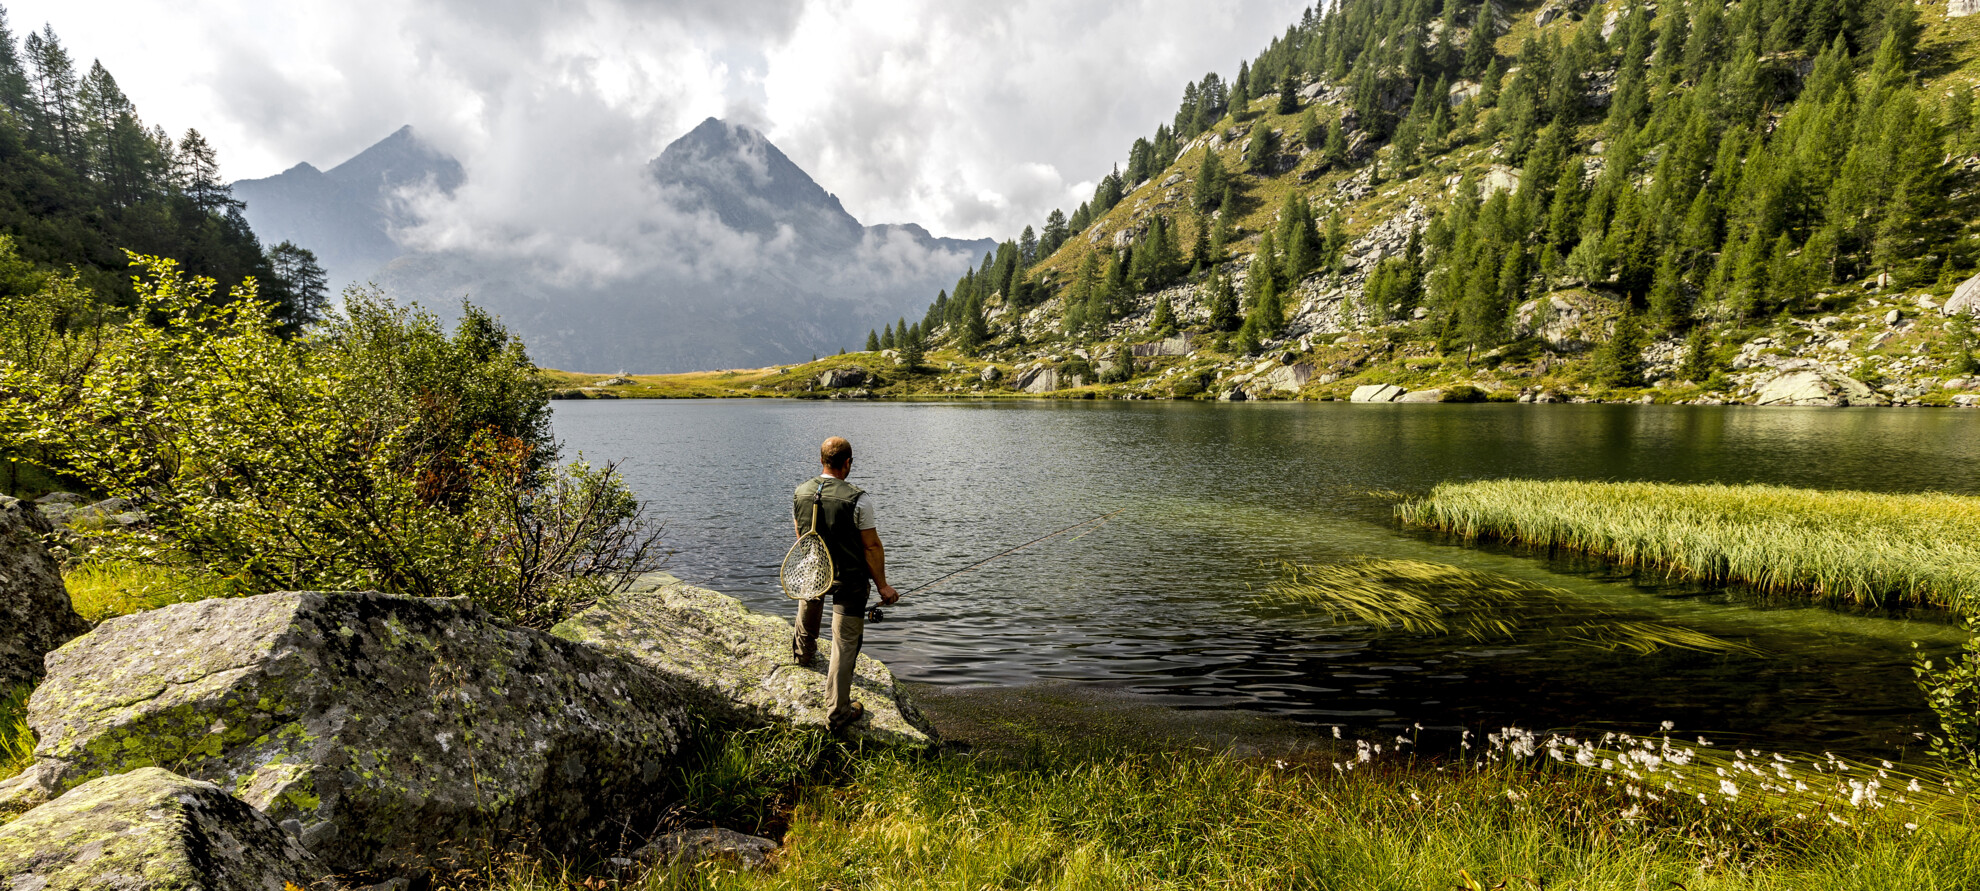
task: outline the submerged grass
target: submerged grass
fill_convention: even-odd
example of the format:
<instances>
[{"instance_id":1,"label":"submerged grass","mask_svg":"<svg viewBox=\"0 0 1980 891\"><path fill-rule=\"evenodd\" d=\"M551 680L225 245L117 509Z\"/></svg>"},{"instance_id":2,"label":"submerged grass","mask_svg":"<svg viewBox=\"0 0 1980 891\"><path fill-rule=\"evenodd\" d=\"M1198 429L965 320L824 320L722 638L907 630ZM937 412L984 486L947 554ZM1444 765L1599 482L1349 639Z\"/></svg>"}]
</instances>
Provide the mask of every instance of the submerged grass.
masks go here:
<instances>
[{"instance_id":1,"label":"submerged grass","mask_svg":"<svg viewBox=\"0 0 1980 891\"><path fill-rule=\"evenodd\" d=\"M1980 498L1941 494L1893 494L1795 489L1781 486L1518 480L1441 483L1426 497L1398 505L1397 513L1404 523L1446 532L1467 540L1494 539L1592 554L1628 567L1643 567L1706 583L1746 585L1769 594L1803 597L1832 604L1886 608L1924 606L1967 612L1980 605Z\"/></svg>"},{"instance_id":2,"label":"submerged grass","mask_svg":"<svg viewBox=\"0 0 1980 891\"><path fill-rule=\"evenodd\" d=\"M1648 620L1587 602L1566 590L1431 562L1396 559L1369 559L1340 564L1315 565L1285 564L1283 577L1268 590L1278 597L1321 607L1339 619L1413 634L1462 636L1479 641L1538 635L1574 645L1647 654L1668 648L1722 653L1753 652L1752 647L1690 628Z\"/></svg>"}]
</instances>

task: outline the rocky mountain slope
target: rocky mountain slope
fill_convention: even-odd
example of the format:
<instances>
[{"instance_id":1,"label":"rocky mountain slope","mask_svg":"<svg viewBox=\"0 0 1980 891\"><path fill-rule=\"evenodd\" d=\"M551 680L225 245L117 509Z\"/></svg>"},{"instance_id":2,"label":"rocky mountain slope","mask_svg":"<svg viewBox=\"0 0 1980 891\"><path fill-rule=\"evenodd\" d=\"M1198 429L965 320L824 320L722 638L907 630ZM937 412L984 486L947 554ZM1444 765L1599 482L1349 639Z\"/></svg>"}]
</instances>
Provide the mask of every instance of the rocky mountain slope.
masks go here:
<instances>
[{"instance_id":1,"label":"rocky mountain slope","mask_svg":"<svg viewBox=\"0 0 1980 891\"><path fill-rule=\"evenodd\" d=\"M1310 398L1386 398L1758 402L1774 404L1967 404L1980 399L1973 320L1980 279L1980 131L1973 112L1980 80L1980 19L1960 4L1746 0L1736 4L1579 0L1386 4L1352 1L1308 15L1229 82L1212 74L1186 92L1173 129L1165 123L1078 211L1013 240L934 303L915 328L940 370L953 362L973 375L929 378L935 390L1071 392L1125 397Z\"/></svg>"}]
</instances>

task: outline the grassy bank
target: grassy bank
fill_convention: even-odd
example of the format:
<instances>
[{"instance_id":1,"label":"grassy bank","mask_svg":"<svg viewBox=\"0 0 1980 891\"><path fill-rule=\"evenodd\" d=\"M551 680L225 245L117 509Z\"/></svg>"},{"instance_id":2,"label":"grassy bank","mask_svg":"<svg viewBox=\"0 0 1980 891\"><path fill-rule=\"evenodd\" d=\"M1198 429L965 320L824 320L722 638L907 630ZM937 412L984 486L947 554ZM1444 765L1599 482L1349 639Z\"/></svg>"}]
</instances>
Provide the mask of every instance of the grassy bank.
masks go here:
<instances>
[{"instance_id":1,"label":"grassy bank","mask_svg":"<svg viewBox=\"0 0 1980 891\"><path fill-rule=\"evenodd\" d=\"M1208 754L1129 755L1036 751L1021 760L955 755L920 760L886 757L858 761L844 786L811 789L797 806L771 872L743 873L726 864L680 865L616 885L587 884L582 871L538 862L513 862L459 888L529 891L589 887L645 889L988 888L1118 889L1176 888L1473 889L1499 888L1651 889L1980 888L1980 840L1962 819L1932 820L1913 829L1897 816L1871 816L1842 823L1761 798L1664 796L1658 802L1594 772L1546 760L1459 766L1376 759L1346 771L1332 764L1240 760Z\"/></svg>"},{"instance_id":2,"label":"grassy bank","mask_svg":"<svg viewBox=\"0 0 1980 891\"><path fill-rule=\"evenodd\" d=\"M1580 552L1704 582L1746 585L1764 592L1839 604L1885 607L1920 605L1966 611L1980 604L1980 498L1938 494L1894 495L1859 492L1829 492L1760 485L1687 485L1566 481L1496 480L1440 484L1427 497L1402 503L1396 510L1405 524L1439 530L1467 540L1493 539Z\"/></svg>"}]
</instances>

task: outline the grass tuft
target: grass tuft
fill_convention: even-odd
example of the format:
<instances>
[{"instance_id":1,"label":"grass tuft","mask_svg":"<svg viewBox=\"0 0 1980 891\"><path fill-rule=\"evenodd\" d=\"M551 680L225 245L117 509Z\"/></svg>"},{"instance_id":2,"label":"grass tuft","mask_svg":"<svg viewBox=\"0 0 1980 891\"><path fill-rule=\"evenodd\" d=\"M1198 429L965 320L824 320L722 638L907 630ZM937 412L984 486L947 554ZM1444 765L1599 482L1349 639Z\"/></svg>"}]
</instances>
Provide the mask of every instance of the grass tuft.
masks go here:
<instances>
[{"instance_id":1,"label":"grass tuft","mask_svg":"<svg viewBox=\"0 0 1980 891\"><path fill-rule=\"evenodd\" d=\"M141 612L172 604L234 595L238 593L226 579L189 569L121 561L86 561L67 570L64 579L73 607L80 616L93 625L113 617Z\"/></svg>"}]
</instances>

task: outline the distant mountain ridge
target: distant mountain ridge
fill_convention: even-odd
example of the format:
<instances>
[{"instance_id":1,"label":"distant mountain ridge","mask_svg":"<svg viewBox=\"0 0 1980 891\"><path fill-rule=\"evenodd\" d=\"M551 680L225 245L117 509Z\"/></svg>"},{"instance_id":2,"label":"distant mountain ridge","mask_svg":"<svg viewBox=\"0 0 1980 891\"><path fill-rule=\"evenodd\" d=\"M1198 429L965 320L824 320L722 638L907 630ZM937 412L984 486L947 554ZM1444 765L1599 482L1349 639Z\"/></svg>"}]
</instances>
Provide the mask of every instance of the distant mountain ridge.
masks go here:
<instances>
[{"instance_id":1,"label":"distant mountain ridge","mask_svg":"<svg viewBox=\"0 0 1980 891\"><path fill-rule=\"evenodd\" d=\"M234 196L248 204L243 213L264 242L292 241L313 251L330 276L333 289L363 280L405 252L391 235L393 228L415 223L399 196L405 190L431 186L450 196L466 178L460 163L424 142L409 124L357 155L325 172L303 162L273 177L234 182Z\"/></svg>"},{"instance_id":2,"label":"distant mountain ridge","mask_svg":"<svg viewBox=\"0 0 1980 891\"><path fill-rule=\"evenodd\" d=\"M866 226L760 133L710 117L649 161L645 170L682 219L702 219L763 246L762 256L718 276L648 273L608 285L569 284L514 257L465 251L411 252L393 239L393 231L416 224L400 197L407 189L432 188L450 196L469 176L455 160L428 146L409 126L327 173L302 163L278 176L234 184L254 228L266 241L292 240L315 251L334 283L375 282L400 300L417 300L445 311L464 295L493 311L523 335L538 363L558 368L658 372L776 364L861 346L867 331L918 311L927 294L949 282L997 246L993 240L940 239L914 223ZM672 233L653 233L655 243Z\"/></svg>"}]
</instances>

